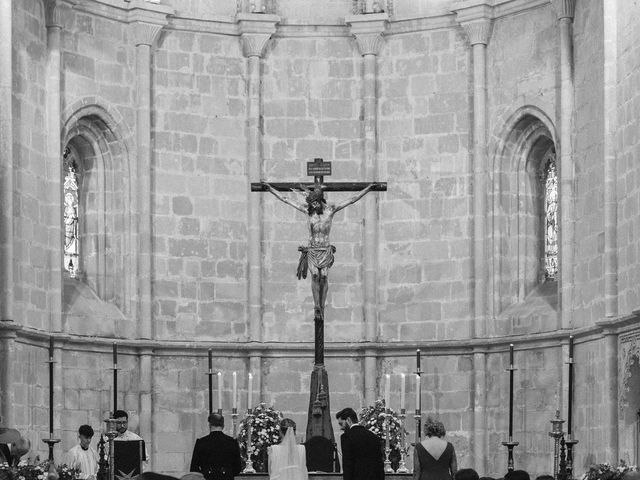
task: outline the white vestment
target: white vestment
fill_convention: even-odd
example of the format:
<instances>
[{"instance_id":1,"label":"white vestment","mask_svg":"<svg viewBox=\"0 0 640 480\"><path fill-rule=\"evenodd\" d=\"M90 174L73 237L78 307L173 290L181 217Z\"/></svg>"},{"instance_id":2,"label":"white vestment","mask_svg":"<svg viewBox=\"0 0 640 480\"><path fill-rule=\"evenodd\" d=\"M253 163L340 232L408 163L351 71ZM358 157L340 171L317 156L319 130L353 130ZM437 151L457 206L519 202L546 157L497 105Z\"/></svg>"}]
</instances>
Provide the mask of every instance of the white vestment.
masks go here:
<instances>
[{"instance_id":1,"label":"white vestment","mask_svg":"<svg viewBox=\"0 0 640 480\"><path fill-rule=\"evenodd\" d=\"M67 463L70 467L79 469L80 473L78 478L82 479L86 479L97 474L98 466L98 454L91 446L85 451L79 444L69 450Z\"/></svg>"},{"instance_id":2,"label":"white vestment","mask_svg":"<svg viewBox=\"0 0 640 480\"><path fill-rule=\"evenodd\" d=\"M295 435L292 428L288 428L284 438L281 444L269 447L269 476L270 480L308 480L308 472L306 466L306 458L305 447L302 445L297 445L295 441Z\"/></svg>"}]
</instances>

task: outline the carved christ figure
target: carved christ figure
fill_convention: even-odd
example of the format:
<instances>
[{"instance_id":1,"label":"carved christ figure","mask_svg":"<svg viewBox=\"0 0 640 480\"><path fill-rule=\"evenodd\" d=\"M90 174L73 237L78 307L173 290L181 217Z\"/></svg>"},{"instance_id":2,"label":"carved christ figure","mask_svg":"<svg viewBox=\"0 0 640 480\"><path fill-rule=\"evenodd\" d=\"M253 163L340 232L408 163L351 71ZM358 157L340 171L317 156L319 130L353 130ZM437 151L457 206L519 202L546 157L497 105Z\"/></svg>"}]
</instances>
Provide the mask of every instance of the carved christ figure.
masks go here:
<instances>
[{"instance_id":1,"label":"carved christ figure","mask_svg":"<svg viewBox=\"0 0 640 480\"><path fill-rule=\"evenodd\" d=\"M333 217L337 212L358 201L377 184L372 183L352 197L341 204L328 204L321 189L317 188L310 190L306 189L301 192L305 198L306 204L294 200L283 195L267 182L262 182L276 198L300 211L308 216L308 225L310 237L308 245L299 247L301 253L297 271L298 279L306 278L308 269L312 273L312 291L314 302L314 315L317 320L324 320L324 309L328 288L328 269L333 265L335 248L330 242L329 238Z\"/></svg>"}]
</instances>

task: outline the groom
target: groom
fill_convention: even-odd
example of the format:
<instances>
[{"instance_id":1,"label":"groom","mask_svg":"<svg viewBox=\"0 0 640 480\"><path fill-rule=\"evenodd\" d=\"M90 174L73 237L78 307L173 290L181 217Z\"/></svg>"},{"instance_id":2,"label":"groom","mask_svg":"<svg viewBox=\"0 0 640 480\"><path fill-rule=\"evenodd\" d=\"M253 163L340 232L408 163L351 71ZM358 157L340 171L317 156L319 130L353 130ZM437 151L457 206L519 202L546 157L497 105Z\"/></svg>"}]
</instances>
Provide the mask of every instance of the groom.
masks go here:
<instances>
[{"instance_id":1,"label":"groom","mask_svg":"<svg viewBox=\"0 0 640 480\"><path fill-rule=\"evenodd\" d=\"M345 408L336 414L342 433L341 440L343 475L344 480L383 480L385 476L382 454L382 444L380 438L358 423L357 414L352 408Z\"/></svg>"}]
</instances>

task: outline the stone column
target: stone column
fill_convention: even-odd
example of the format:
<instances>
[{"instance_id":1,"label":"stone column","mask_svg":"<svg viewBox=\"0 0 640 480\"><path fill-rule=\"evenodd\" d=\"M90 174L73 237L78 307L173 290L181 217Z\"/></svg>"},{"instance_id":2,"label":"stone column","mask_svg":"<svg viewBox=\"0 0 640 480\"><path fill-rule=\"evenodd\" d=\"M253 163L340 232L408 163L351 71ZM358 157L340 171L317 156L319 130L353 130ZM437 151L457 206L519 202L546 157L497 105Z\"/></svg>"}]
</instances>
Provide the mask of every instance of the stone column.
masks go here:
<instances>
[{"instance_id":1,"label":"stone column","mask_svg":"<svg viewBox=\"0 0 640 480\"><path fill-rule=\"evenodd\" d=\"M383 36L389 20L387 13L358 15L347 16L345 20L356 40L363 59L363 89L364 165L365 181L378 181L378 161L377 106L378 102L377 89L377 57L383 44ZM378 336L377 279L379 234L378 195L365 195L364 200L364 220L363 279L364 301L365 342L375 342ZM369 348L364 350L364 395L365 405L373 405L376 397L376 351Z\"/></svg>"},{"instance_id":2,"label":"stone column","mask_svg":"<svg viewBox=\"0 0 640 480\"><path fill-rule=\"evenodd\" d=\"M0 426L9 427L15 424L14 406L16 402L15 401L14 368L16 363L15 354L15 345L16 333L21 327L12 321L0 320Z\"/></svg>"},{"instance_id":3,"label":"stone column","mask_svg":"<svg viewBox=\"0 0 640 480\"><path fill-rule=\"evenodd\" d=\"M13 192L14 188L13 155L12 80L13 63L12 56L12 0L0 0L0 203L2 207L0 211L0 320L11 320L13 316L13 303L14 299L13 282L13 260L14 256L13 241L14 236L13 231Z\"/></svg>"},{"instance_id":4,"label":"stone column","mask_svg":"<svg viewBox=\"0 0 640 480\"><path fill-rule=\"evenodd\" d=\"M491 32L493 10L490 4L481 0L457 5L456 14L457 20L463 27L472 49L473 75L473 178L474 272L474 319L470 329L471 337L478 338L486 336L487 308L488 263L486 231L488 170L487 163L487 83L486 51ZM486 352L477 352L473 354L474 376L473 450L474 458L474 468L478 471L486 471L486 446L488 442L486 423Z\"/></svg>"},{"instance_id":5,"label":"stone column","mask_svg":"<svg viewBox=\"0 0 640 480\"><path fill-rule=\"evenodd\" d=\"M604 133L603 137L604 163L604 282L605 316L612 317L618 315L618 272L617 229L618 224L617 211L618 204L616 183L617 179L617 153L616 144L617 122L617 99L616 95L617 73L617 2L603 2L604 20L603 24L604 32Z\"/></svg>"},{"instance_id":6,"label":"stone column","mask_svg":"<svg viewBox=\"0 0 640 480\"><path fill-rule=\"evenodd\" d=\"M275 31L280 20L278 16L263 14L249 14L239 13L237 18L244 54L247 58L247 164L248 180L247 184L248 224L248 306L247 316L249 324L247 342L262 342L262 277L262 252L261 247L263 232L263 195L250 192L250 182L259 182L262 178L262 139L261 62L267 43ZM254 375L254 388L259 394L258 402L262 397L261 354L260 350L252 350L249 356L249 369Z\"/></svg>"},{"instance_id":7,"label":"stone column","mask_svg":"<svg viewBox=\"0 0 640 480\"><path fill-rule=\"evenodd\" d=\"M572 324L573 294L574 274L573 270L574 262L575 208L574 190L575 172L573 159L572 132L574 109L573 50L572 26L575 8L575 0L553 0L557 13L560 38L560 109L559 142L560 157L559 172L560 219L559 238L559 279L560 309L559 328L570 328Z\"/></svg>"},{"instance_id":8,"label":"stone column","mask_svg":"<svg viewBox=\"0 0 640 480\"><path fill-rule=\"evenodd\" d=\"M601 448L605 454L602 461L616 464L619 458L618 443L618 339L616 327L606 321L595 323L603 328L604 348L604 366L602 386L604 393L602 397L602 412L600 423L602 429Z\"/></svg>"},{"instance_id":9,"label":"stone column","mask_svg":"<svg viewBox=\"0 0 640 480\"><path fill-rule=\"evenodd\" d=\"M151 339L155 337L152 321L151 299L152 261L153 247L152 214L151 210L152 198L151 176L152 172L151 129L151 63L152 49L162 29L167 23L167 16L173 13L172 9L162 5L134 0L129 8L128 17L131 34L135 47L136 61L135 87L136 91L136 170L135 220L137 242L133 242L137 249L136 259L137 301L138 338ZM152 394L154 386L152 374L153 370L152 349L141 349L140 354L140 385L139 394L140 416L140 432L144 438L150 438L154 442L153 435L156 430L153 424L155 418ZM153 465L152 448L147 448L151 455L150 469Z\"/></svg>"},{"instance_id":10,"label":"stone column","mask_svg":"<svg viewBox=\"0 0 640 480\"><path fill-rule=\"evenodd\" d=\"M62 156L60 140L61 128L61 60L60 44L61 30L61 18L60 5L57 0L45 0L45 10L47 34L47 48L46 83L47 102L46 115L47 134L46 157L46 180L48 187L49 205L52 216L50 218L49 233L50 269L50 277L47 292L51 331L61 331L62 292L63 270L63 240L62 225L63 221L62 206L62 192L61 177L63 173Z\"/></svg>"},{"instance_id":11,"label":"stone column","mask_svg":"<svg viewBox=\"0 0 640 480\"><path fill-rule=\"evenodd\" d=\"M152 324L151 297L152 261L152 239L151 184L152 162L151 139L151 50L162 28L167 22L167 15L173 11L160 5L154 5L138 0L129 10L129 21L136 54L136 74L135 78L136 98L136 169L135 202L136 208L135 223L137 240L136 244L137 271L136 275L138 292L137 299L138 333L139 338L151 339L154 335Z\"/></svg>"}]
</instances>

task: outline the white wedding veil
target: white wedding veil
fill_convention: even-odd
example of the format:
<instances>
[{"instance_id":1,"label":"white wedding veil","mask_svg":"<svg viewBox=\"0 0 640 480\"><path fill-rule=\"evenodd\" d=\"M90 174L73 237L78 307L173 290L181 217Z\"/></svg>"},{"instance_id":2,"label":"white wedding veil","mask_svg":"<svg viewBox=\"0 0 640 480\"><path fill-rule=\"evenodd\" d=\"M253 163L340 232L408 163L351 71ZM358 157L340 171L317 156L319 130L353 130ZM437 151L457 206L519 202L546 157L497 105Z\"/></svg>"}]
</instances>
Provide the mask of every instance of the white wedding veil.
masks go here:
<instances>
[{"instance_id":1,"label":"white wedding veil","mask_svg":"<svg viewBox=\"0 0 640 480\"><path fill-rule=\"evenodd\" d=\"M269 462L269 471L271 480L307 480L308 478L304 448L296 443L295 432L293 428L289 427L286 432L282 441L280 444L272 447Z\"/></svg>"}]
</instances>

